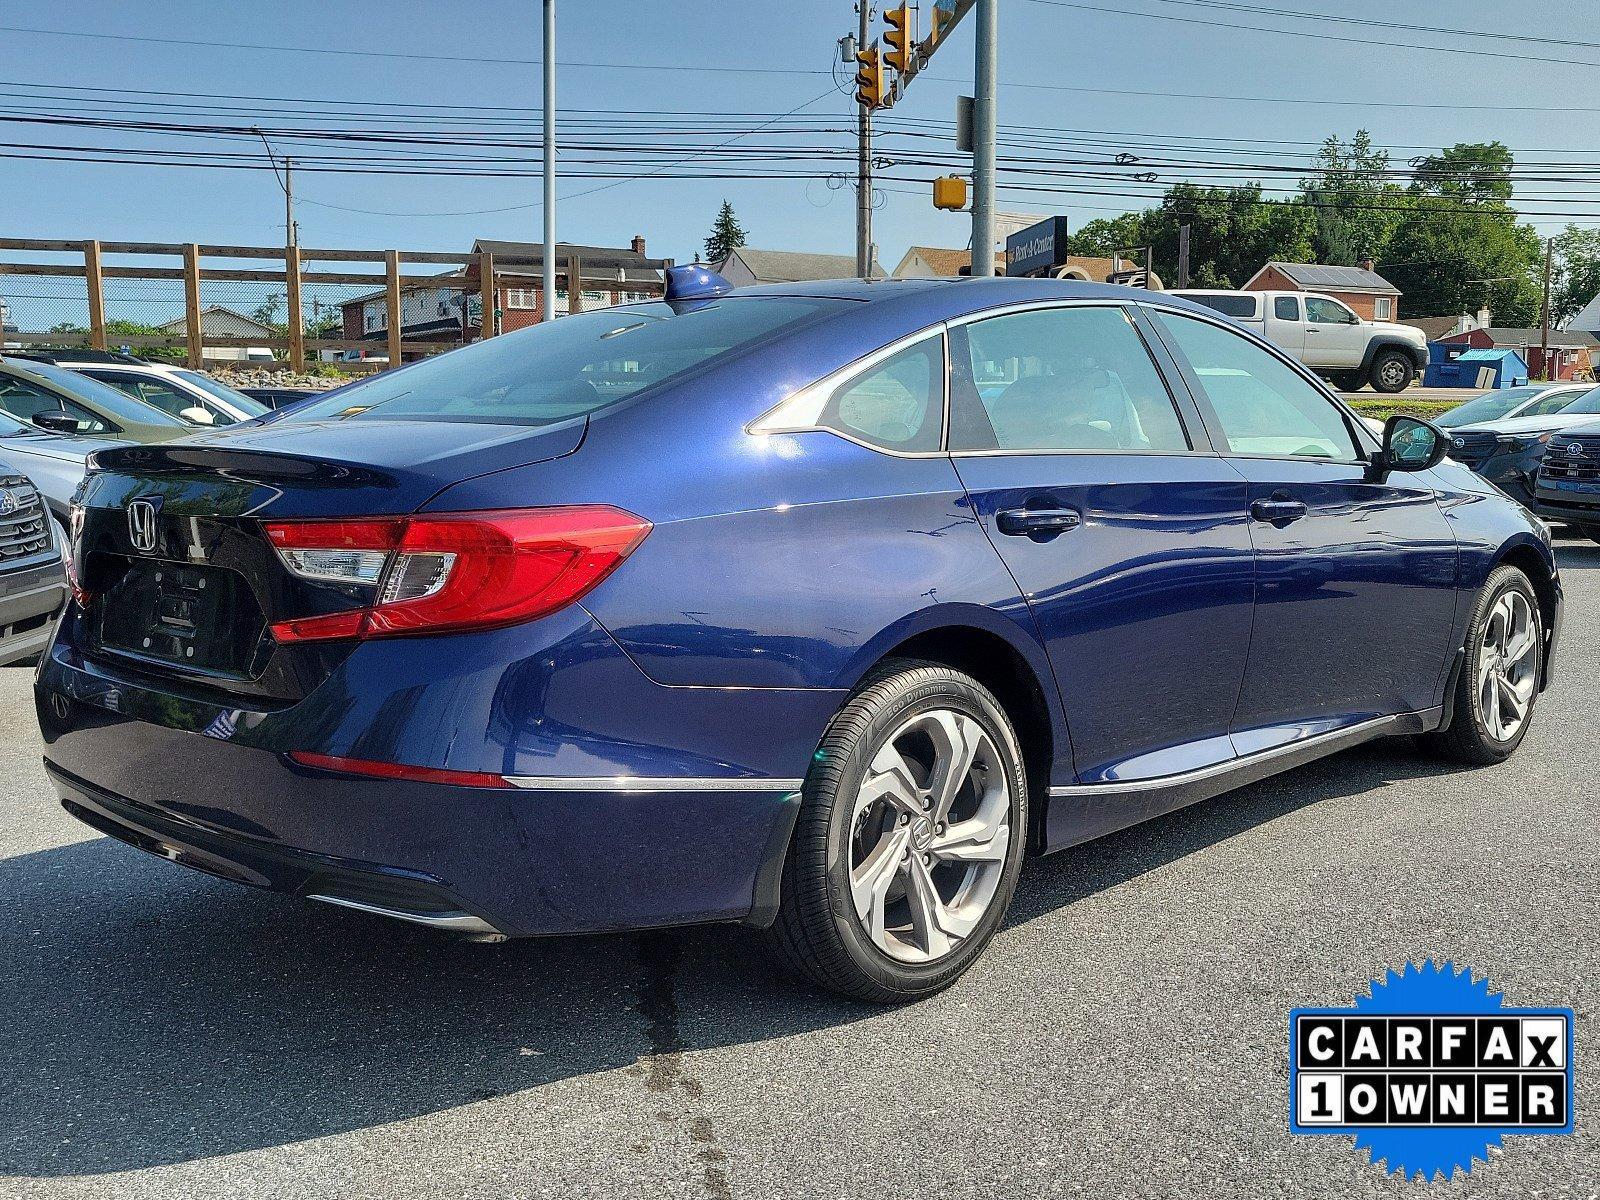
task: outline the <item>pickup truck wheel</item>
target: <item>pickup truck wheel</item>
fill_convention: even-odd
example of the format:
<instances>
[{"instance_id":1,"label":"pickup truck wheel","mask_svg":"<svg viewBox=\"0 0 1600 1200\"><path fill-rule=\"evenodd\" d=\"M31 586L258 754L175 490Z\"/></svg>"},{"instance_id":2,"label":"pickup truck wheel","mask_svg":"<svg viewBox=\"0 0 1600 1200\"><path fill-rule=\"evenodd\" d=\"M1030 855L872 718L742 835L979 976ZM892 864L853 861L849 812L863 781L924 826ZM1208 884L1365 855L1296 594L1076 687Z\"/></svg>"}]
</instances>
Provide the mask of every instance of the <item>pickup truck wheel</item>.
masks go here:
<instances>
[{"instance_id":1,"label":"pickup truck wheel","mask_svg":"<svg viewBox=\"0 0 1600 1200\"><path fill-rule=\"evenodd\" d=\"M1370 366L1369 381L1376 391L1389 394L1401 392L1410 385L1415 375L1415 366L1409 355L1400 350L1386 349L1376 354Z\"/></svg>"},{"instance_id":2,"label":"pickup truck wheel","mask_svg":"<svg viewBox=\"0 0 1600 1200\"><path fill-rule=\"evenodd\" d=\"M1357 392L1364 386L1364 381L1359 372L1353 371L1330 372L1329 378L1339 392Z\"/></svg>"}]
</instances>

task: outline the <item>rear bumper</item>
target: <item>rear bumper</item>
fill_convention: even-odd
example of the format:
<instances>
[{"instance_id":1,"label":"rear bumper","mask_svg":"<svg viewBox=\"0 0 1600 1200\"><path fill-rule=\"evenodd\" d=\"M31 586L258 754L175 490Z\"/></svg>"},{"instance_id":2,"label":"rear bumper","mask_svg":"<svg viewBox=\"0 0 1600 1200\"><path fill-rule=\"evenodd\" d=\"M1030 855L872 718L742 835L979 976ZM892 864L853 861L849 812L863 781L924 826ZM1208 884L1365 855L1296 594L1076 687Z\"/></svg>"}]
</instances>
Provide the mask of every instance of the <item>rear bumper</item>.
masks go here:
<instances>
[{"instance_id":1,"label":"rear bumper","mask_svg":"<svg viewBox=\"0 0 1600 1200\"><path fill-rule=\"evenodd\" d=\"M559 623L514 634L540 657L505 666L503 631L489 642L366 644L298 706L258 713L158 687L154 680L81 656L67 626L40 666L34 693L50 774L68 810L97 828L173 861L242 883L371 909L467 932L527 936L727 921L767 924L775 916L781 867L798 807L798 784L837 698L803 690L664 688L649 682L580 611ZM491 773L515 779L517 786L493 787L367 777L302 766L287 758L291 750ZM479 654L501 664L486 683L476 668ZM581 662L570 661L569 635L587 647ZM540 631L558 638L541 651L532 636Z\"/></svg>"},{"instance_id":2,"label":"rear bumper","mask_svg":"<svg viewBox=\"0 0 1600 1200\"><path fill-rule=\"evenodd\" d=\"M92 763L61 751L58 743L45 760L46 771L69 814L130 845L220 878L470 934L520 936L591 932L719 921L769 923L775 912L782 860L798 809L797 781L776 781L773 790L695 791L637 781L635 790L622 790L614 781L584 780L579 789L483 788L353 778L251 759L232 771L186 754L184 772L206 783L164 803L136 800L91 782Z\"/></svg>"}]
</instances>

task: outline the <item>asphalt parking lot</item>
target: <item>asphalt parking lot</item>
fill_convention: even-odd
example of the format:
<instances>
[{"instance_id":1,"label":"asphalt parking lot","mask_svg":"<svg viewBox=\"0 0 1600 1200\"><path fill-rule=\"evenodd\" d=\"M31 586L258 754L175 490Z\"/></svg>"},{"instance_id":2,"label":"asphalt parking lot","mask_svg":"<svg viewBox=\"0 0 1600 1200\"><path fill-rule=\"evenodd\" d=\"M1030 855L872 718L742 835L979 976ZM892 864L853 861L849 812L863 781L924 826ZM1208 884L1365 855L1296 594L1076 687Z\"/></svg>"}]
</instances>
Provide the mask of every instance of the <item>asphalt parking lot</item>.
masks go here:
<instances>
[{"instance_id":1,"label":"asphalt parking lot","mask_svg":"<svg viewBox=\"0 0 1600 1200\"><path fill-rule=\"evenodd\" d=\"M746 931L723 929L484 946L213 881L96 836L61 813L42 777L27 670L0 669L0 985L5 1015L0 1117L0 1196L462 1197L1225 1196L1437 1195L1590 1197L1600 1190L1600 1134L1588 1113L1597 1058L1600 775L1600 545L1560 542L1569 609L1557 678L1518 757L1498 767L1464 772L1418 756L1408 741L1366 747L1030 866L1003 933L971 974L941 997L899 1011L864 1008L815 993L776 973ZM1569 1137L1512 1137L1469 1177L1425 1188L1386 1177L1340 1137L1290 1137L1285 1109L1287 1013L1297 1005L1346 1005L1375 972L1432 955L1484 970L1509 1004L1572 1006L1577 1013L1578 1131Z\"/></svg>"}]
</instances>

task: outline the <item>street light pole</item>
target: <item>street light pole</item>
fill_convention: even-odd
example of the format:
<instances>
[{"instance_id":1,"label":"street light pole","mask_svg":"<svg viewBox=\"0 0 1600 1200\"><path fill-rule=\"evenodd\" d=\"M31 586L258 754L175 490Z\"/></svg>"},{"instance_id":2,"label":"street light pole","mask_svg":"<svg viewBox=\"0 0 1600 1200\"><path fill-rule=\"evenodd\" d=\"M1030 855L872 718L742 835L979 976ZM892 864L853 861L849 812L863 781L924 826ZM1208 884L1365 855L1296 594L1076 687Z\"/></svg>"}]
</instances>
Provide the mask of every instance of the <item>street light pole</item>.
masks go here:
<instances>
[{"instance_id":1,"label":"street light pole","mask_svg":"<svg viewBox=\"0 0 1600 1200\"><path fill-rule=\"evenodd\" d=\"M858 105L858 176L856 198L856 268L858 278L869 278L871 266L872 217L871 107L863 102ZM858 0L858 47L863 50L869 47L871 0Z\"/></svg>"},{"instance_id":2,"label":"street light pole","mask_svg":"<svg viewBox=\"0 0 1600 1200\"><path fill-rule=\"evenodd\" d=\"M556 144L555 119L555 0L543 0L543 206L544 222L542 264L542 320L552 320L555 316L556 275L556 175L555 158ZM491 319L490 314L485 314L485 323ZM575 286L569 279L569 292Z\"/></svg>"},{"instance_id":3,"label":"street light pole","mask_svg":"<svg viewBox=\"0 0 1600 1200\"><path fill-rule=\"evenodd\" d=\"M994 276L995 215L994 210L995 176L997 43L997 0L976 0L975 94L973 129L973 183L971 275L976 276Z\"/></svg>"}]
</instances>

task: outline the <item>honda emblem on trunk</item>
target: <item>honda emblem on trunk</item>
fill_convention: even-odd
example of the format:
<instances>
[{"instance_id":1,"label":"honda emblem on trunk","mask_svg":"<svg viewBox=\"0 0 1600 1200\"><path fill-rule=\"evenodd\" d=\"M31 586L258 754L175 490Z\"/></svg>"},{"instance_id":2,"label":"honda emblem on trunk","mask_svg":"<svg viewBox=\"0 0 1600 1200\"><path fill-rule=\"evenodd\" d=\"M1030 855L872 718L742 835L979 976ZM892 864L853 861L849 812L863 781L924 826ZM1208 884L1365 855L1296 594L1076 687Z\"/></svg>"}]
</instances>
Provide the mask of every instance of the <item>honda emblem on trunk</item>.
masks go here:
<instances>
[{"instance_id":1,"label":"honda emblem on trunk","mask_svg":"<svg viewBox=\"0 0 1600 1200\"><path fill-rule=\"evenodd\" d=\"M131 501L127 510L128 527L130 539L135 550L146 553L155 550L157 536L157 503L145 497Z\"/></svg>"}]
</instances>

